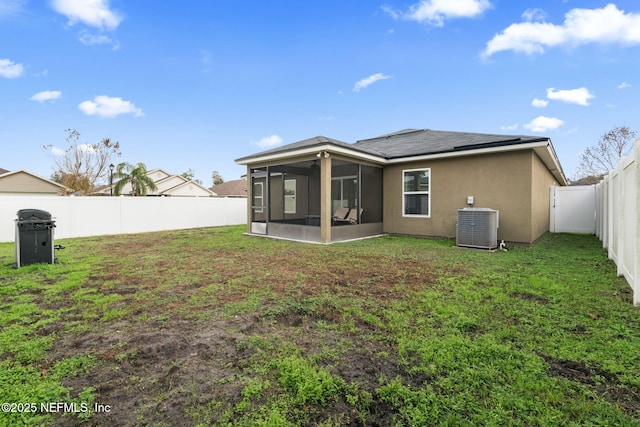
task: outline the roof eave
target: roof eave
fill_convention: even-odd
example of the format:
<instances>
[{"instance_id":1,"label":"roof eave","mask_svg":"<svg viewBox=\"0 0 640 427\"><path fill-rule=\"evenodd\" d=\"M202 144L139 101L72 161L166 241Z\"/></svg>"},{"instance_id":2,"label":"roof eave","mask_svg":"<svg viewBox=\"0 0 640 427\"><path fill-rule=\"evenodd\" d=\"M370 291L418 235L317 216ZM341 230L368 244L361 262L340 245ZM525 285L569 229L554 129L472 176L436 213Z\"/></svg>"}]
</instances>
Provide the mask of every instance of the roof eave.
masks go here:
<instances>
[{"instance_id":1,"label":"roof eave","mask_svg":"<svg viewBox=\"0 0 640 427\"><path fill-rule=\"evenodd\" d=\"M410 156L399 157L387 159L386 164L392 164L405 163L411 161L418 161L477 155L524 150L531 149L536 152L559 183L564 186L568 184L556 155L552 145L550 139L541 139L532 142L483 148L470 148L466 150L447 151L438 153Z\"/></svg>"},{"instance_id":2,"label":"roof eave","mask_svg":"<svg viewBox=\"0 0 640 427\"><path fill-rule=\"evenodd\" d=\"M329 143L314 145L295 150L291 150L260 156L253 156L237 159L236 163L243 165L262 163L268 163L293 157L298 157L326 151L376 163L383 165L404 163L414 161L430 160L457 157L515 151L531 149L536 152L556 179L562 186L567 185L567 180L549 138L542 138L531 142L508 145L501 145L492 147L478 148L471 146L467 149L411 156L405 156L390 158L370 154Z\"/></svg>"},{"instance_id":3,"label":"roof eave","mask_svg":"<svg viewBox=\"0 0 640 427\"><path fill-rule=\"evenodd\" d=\"M296 157L304 156L318 153L322 151L326 151L330 153L341 154L351 157L369 161L376 163L385 163L385 158L371 154L366 153L359 150L355 150L329 143L324 143L316 145L310 146L299 149L290 150L261 156L252 156L241 158L234 161L238 164L244 165L269 162Z\"/></svg>"}]
</instances>

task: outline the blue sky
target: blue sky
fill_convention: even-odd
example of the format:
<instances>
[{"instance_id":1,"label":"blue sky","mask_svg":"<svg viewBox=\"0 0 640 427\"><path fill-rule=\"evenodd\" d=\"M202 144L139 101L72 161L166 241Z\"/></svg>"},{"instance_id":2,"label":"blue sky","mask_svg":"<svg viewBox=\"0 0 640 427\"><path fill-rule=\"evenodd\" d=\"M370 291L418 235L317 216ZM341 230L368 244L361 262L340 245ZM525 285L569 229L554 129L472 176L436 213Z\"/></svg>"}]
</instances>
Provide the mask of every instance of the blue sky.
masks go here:
<instances>
[{"instance_id":1,"label":"blue sky","mask_svg":"<svg viewBox=\"0 0 640 427\"><path fill-rule=\"evenodd\" d=\"M237 179L246 171L233 160L274 146L322 135L350 143L407 128L550 136L567 176L575 175L579 153L613 127L625 125L639 131L640 67L640 4L636 1L511 0L337 1L203 1L162 2L147 0L0 0L0 167L11 170L24 169L50 177L56 150L44 151L45 144L61 150L67 147L65 128L81 132L81 142L95 143L106 137L119 141L124 155L118 159L180 174L190 168L209 187L214 169L227 180Z\"/></svg>"}]
</instances>

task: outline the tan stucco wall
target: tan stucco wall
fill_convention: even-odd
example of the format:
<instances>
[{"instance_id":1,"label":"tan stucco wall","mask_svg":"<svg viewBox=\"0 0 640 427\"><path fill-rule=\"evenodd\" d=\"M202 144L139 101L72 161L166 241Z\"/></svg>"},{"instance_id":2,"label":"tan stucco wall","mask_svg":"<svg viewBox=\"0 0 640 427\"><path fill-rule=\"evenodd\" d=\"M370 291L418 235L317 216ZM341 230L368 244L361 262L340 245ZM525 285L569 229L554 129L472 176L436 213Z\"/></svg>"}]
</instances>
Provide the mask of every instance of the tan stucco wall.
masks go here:
<instances>
[{"instance_id":1,"label":"tan stucco wall","mask_svg":"<svg viewBox=\"0 0 640 427\"><path fill-rule=\"evenodd\" d=\"M532 243L549 229L549 186L559 184L533 150L517 151L410 162L385 166L383 173L383 225L385 233L454 238L456 233L457 209L468 207L467 196L474 196L474 207L492 208L500 211L499 220L498 239L509 242ZM431 168L431 212L429 218L417 217L402 217L402 170ZM276 177L272 177L271 198L273 205L272 220L281 219L282 199L282 181ZM304 189L319 187L319 174L298 181L298 200L308 196ZM315 197L311 197L308 213L300 211L290 217L299 217L309 214L316 215L320 213ZM248 185L248 208L251 215L251 185ZM258 215L258 219L264 219L264 215ZM247 171L250 177L250 167Z\"/></svg>"},{"instance_id":2,"label":"tan stucco wall","mask_svg":"<svg viewBox=\"0 0 640 427\"><path fill-rule=\"evenodd\" d=\"M560 185L538 156L534 154L532 157L532 216L531 229L532 241L536 240L543 234L549 230L550 222L550 187L556 185Z\"/></svg>"},{"instance_id":3,"label":"tan stucco wall","mask_svg":"<svg viewBox=\"0 0 640 427\"><path fill-rule=\"evenodd\" d=\"M456 229L457 209L468 207L466 203L467 196L474 196L475 202L474 207L484 207L500 210L499 219L498 239L510 242L530 243L538 238L549 227L548 196L551 176L532 150L461 157L456 158L404 163L386 167L384 171L384 231L388 233L444 237L455 237ZM402 217L402 170L420 168L431 168L431 218Z\"/></svg>"}]
</instances>

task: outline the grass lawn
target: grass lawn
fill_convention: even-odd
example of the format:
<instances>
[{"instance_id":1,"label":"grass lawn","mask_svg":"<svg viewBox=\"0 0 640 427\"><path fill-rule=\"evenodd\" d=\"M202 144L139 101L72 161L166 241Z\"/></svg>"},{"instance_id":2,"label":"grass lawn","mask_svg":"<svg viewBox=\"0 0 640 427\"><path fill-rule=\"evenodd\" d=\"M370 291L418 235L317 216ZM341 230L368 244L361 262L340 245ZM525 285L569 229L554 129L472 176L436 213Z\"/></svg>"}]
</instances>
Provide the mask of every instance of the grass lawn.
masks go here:
<instances>
[{"instance_id":1,"label":"grass lawn","mask_svg":"<svg viewBox=\"0 0 640 427\"><path fill-rule=\"evenodd\" d=\"M534 426L567 425L640 426L640 310L631 305L631 291L594 236L564 234L546 235L531 248L512 248L507 252L492 252L454 247L454 241L388 237L325 246L304 244L243 236L244 226L61 240L66 249L57 253L60 265L31 265L13 270L13 243L0 244L0 402L13 402L0 413L0 425L296 426L389 425L411 426L440 425ZM67 402L43 408L40 403Z\"/></svg>"}]
</instances>

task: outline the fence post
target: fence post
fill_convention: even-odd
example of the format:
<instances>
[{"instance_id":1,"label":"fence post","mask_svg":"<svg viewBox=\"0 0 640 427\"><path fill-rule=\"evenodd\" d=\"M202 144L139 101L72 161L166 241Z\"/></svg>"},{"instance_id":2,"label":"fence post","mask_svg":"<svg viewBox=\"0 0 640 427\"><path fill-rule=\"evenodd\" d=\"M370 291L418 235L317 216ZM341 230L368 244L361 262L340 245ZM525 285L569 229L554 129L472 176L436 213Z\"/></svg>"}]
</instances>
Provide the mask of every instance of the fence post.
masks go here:
<instances>
[{"instance_id":1,"label":"fence post","mask_svg":"<svg viewBox=\"0 0 640 427\"><path fill-rule=\"evenodd\" d=\"M615 249L613 246L614 240L614 221L615 209L613 201L614 201L614 194L616 191L613 184L614 180L613 175L610 171L607 182L608 192L607 210L608 212L607 216L608 222L607 226L608 232L607 246L608 250L608 256L610 259L614 259Z\"/></svg>"},{"instance_id":2,"label":"fence post","mask_svg":"<svg viewBox=\"0 0 640 427\"><path fill-rule=\"evenodd\" d=\"M624 170L622 167L622 163L619 159L618 168L618 202L617 211L618 209L617 218L617 246L616 253L618 261L617 264L617 274L621 277L624 273L624 261L625 257L624 250L624 244L625 238L629 238L629 236L625 236L625 217L626 213L625 210L626 206L625 199L625 181Z\"/></svg>"},{"instance_id":3,"label":"fence post","mask_svg":"<svg viewBox=\"0 0 640 427\"><path fill-rule=\"evenodd\" d=\"M640 143L640 139L636 139L633 156L634 156L635 176L635 203L630 201L631 206L635 209L635 230L634 237L630 236L628 238L634 238L634 256L632 257L634 265L632 269L634 275L633 280L634 287L633 290L633 304L640 307L640 223Z\"/></svg>"},{"instance_id":4,"label":"fence post","mask_svg":"<svg viewBox=\"0 0 640 427\"><path fill-rule=\"evenodd\" d=\"M608 205L609 207L608 198L609 190L608 175L605 175L603 180L601 183L603 191L601 202L602 204L601 208L602 218L602 225L601 223L602 230L602 234L601 239L603 244L603 248L608 248L608 238L609 234L608 221L609 214Z\"/></svg>"},{"instance_id":5,"label":"fence post","mask_svg":"<svg viewBox=\"0 0 640 427\"><path fill-rule=\"evenodd\" d=\"M556 198L556 185L552 185L550 188L550 232L555 234L556 230L556 217L557 213Z\"/></svg>"}]
</instances>

